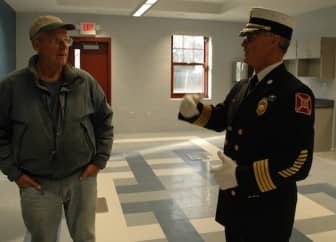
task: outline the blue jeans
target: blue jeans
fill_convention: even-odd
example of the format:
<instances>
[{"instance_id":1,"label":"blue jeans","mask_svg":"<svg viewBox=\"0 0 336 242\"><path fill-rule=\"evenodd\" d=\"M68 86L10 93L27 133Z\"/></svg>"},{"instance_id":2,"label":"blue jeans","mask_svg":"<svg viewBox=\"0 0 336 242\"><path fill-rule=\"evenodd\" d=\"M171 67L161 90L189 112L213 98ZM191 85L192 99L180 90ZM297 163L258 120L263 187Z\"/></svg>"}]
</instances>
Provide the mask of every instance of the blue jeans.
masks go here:
<instances>
[{"instance_id":1,"label":"blue jeans","mask_svg":"<svg viewBox=\"0 0 336 242\"><path fill-rule=\"evenodd\" d=\"M97 181L96 177L88 177L81 181L79 180L80 172L61 180L35 179L42 185L42 191L37 191L34 187L21 188L20 191L22 214L24 222L28 230L31 234L32 242L56 242L58 228L60 224L62 215L63 208L69 232L74 242L95 242L95 218L97 191Z\"/></svg>"}]
</instances>

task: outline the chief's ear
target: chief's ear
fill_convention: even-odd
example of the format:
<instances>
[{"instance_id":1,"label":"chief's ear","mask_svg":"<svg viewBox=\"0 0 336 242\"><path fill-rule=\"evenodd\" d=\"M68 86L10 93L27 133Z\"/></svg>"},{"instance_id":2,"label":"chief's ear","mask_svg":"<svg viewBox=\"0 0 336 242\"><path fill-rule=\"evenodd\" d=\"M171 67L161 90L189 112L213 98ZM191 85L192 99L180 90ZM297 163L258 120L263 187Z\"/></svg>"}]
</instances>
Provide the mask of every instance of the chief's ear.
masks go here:
<instances>
[{"instance_id":1,"label":"chief's ear","mask_svg":"<svg viewBox=\"0 0 336 242\"><path fill-rule=\"evenodd\" d=\"M33 39L32 42L33 49L38 52L40 47L40 41L37 39Z\"/></svg>"}]
</instances>

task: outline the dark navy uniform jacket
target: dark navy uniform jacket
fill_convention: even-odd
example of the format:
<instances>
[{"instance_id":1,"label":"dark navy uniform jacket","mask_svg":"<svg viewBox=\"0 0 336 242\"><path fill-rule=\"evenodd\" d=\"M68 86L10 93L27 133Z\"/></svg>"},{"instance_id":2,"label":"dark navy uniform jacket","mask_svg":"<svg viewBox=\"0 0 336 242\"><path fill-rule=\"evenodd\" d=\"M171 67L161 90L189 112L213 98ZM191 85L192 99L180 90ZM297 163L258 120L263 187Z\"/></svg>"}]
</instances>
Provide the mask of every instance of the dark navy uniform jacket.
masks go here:
<instances>
[{"instance_id":1,"label":"dark navy uniform jacket","mask_svg":"<svg viewBox=\"0 0 336 242\"><path fill-rule=\"evenodd\" d=\"M253 221L253 217L263 216L268 217L275 217L283 213L288 213L288 222L294 219L297 196L296 182L307 177L312 163L314 135L314 96L311 90L286 70L285 66L282 64L274 69L261 80L252 92L247 95L249 80L243 80L236 84L229 93L224 102L215 106L199 103L198 107L201 112L199 116L191 120L185 120L180 114L178 118L218 132L226 130L224 153L237 162L236 176L239 187L219 191L216 220L223 225L235 224L241 226L247 225Z\"/></svg>"}]
</instances>

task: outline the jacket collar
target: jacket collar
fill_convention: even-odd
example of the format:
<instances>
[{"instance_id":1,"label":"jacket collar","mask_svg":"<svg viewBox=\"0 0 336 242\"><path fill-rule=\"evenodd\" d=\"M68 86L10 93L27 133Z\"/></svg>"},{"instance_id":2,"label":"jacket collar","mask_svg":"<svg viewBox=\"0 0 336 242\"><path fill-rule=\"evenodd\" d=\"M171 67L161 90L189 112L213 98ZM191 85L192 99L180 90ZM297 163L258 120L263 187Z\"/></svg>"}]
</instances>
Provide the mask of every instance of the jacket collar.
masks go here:
<instances>
[{"instance_id":1,"label":"jacket collar","mask_svg":"<svg viewBox=\"0 0 336 242\"><path fill-rule=\"evenodd\" d=\"M283 74L287 72L287 70L284 64L283 63L277 66L272 70L261 80L259 82L255 89L247 96L243 99L243 103L244 103L251 98L253 99L263 97L279 84L280 84L282 80ZM245 88L243 85L242 89L246 88L247 84L245 82Z\"/></svg>"},{"instance_id":2,"label":"jacket collar","mask_svg":"<svg viewBox=\"0 0 336 242\"><path fill-rule=\"evenodd\" d=\"M62 82L61 91L66 91L66 92L70 91L82 82L82 80L79 75L75 68L73 67L68 64L66 64L63 68L62 78ZM39 77L36 68L36 64L38 59L38 55L35 55L30 58L28 68L34 77L34 81L37 87L46 90L46 87L40 84L39 79Z\"/></svg>"},{"instance_id":3,"label":"jacket collar","mask_svg":"<svg viewBox=\"0 0 336 242\"><path fill-rule=\"evenodd\" d=\"M263 79L274 69L283 63L282 59L281 61L275 63L268 66L262 70L257 74L258 78L259 81Z\"/></svg>"},{"instance_id":4,"label":"jacket collar","mask_svg":"<svg viewBox=\"0 0 336 242\"><path fill-rule=\"evenodd\" d=\"M261 81L264 82L269 82L267 81L272 80L273 82L277 82L280 76L281 78L282 74L282 73L287 72L287 70L284 64L282 62L281 64L277 66L266 75L265 76Z\"/></svg>"}]
</instances>

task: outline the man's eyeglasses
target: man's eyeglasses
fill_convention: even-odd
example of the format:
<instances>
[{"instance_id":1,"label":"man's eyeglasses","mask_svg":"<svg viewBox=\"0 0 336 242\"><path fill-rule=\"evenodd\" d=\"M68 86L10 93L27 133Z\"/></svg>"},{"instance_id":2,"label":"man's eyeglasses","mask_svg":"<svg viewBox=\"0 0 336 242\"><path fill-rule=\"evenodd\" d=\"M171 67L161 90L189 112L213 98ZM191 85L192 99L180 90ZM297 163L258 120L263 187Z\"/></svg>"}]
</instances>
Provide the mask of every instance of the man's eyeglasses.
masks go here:
<instances>
[{"instance_id":1,"label":"man's eyeglasses","mask_svg":"<svg viewBox=\"0 0 336 242\"><path fill-rule=\"evenodd\" d=\"M55 45L59 47L60 46L63 44L67 47L69 47L73 44L73 40L72 38L58 39L60 38L55 38L53 39L49 39L49 43L53 45Z\"/></svg>"}]
</instances>

